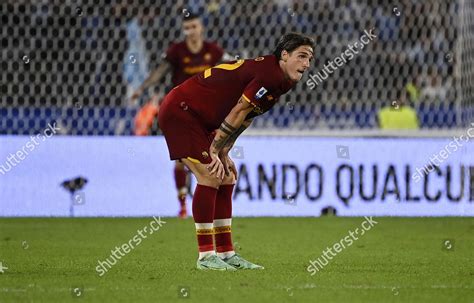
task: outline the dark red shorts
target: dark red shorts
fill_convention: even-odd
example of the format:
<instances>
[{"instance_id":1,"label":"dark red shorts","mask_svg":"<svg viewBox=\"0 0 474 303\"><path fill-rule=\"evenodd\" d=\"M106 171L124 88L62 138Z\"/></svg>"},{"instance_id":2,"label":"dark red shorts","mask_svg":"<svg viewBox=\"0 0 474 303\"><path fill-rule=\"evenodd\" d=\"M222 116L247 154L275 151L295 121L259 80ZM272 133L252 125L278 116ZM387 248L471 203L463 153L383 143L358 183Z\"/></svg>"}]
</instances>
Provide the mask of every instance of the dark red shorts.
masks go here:
<instances>
[{"instance_id":1,"label":"dark red shorts","mask_svg":"<svg viewBox=\"0 0 474 303\"><path fill-rule=\"evenodd\" d=\"M160 107L158 115L158 122L161 130L166 140L171 161L184 158L190 158L191 161L198 161L206 164L211 162L209 154L209 149L214 137L215 133L207 130L202 124L197 117L189 108L186 104L186 98L180 93L178 89L172 89L165 97Z\"/></svg>"}]
</instances>

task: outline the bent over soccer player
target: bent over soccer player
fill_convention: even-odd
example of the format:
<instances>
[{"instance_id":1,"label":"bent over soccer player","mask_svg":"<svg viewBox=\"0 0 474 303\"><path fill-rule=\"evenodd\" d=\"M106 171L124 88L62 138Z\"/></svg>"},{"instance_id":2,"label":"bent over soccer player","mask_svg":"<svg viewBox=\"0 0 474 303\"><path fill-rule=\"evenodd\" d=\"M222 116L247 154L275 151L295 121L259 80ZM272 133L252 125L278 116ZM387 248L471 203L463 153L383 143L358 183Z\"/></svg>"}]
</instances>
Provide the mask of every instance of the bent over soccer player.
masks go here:
<instances>
[{"instance_id":1,"label":"bent over soccer player","mask_svg":"<svg viewBox=\"0 0 474 303\"><path fill-rule=\"evenodd\" d=\"M283 36L279 41L273 54L254 59L240 60L218 65L194 76L172 90L164 99L159 114L158 121L167 143L171 160L179 160L186 165L198 180L192 204L192 210L196 229L199 252L197 269L211 270L264 269L259 265L253 264L234 252L231 236L232 194L237 177L237 169L228 154L237 138L251 123L254 117L264 113L274 106L280 96L292 89L308 68L313 56L314 41L310 38L296 33L291 33Z\"/></svg>"}]
</instances>

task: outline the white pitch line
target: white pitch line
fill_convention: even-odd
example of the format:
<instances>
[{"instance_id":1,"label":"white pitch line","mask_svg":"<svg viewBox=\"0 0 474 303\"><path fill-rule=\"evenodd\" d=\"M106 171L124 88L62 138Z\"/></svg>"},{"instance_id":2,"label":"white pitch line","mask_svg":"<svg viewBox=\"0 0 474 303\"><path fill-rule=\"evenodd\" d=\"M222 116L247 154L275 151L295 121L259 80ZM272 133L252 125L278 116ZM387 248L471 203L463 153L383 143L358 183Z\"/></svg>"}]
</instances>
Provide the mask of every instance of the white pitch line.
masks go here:
<instances>
[{"instance_id":1,"label":"white pitch line","mask_svg":"<svg viewBox=\"0 0 474 303\"><path fill-rule=\"evenodd\" d=\"M70 292L72 289L72 287L68 288L50 288L48 287L44 288L42 287L36 288L30 287L32 288L7 288L3 287L5 288L0 288L0 292L33 292L31 293L38 292L45 292L49 291L60 292L66 292L64 291ZM84 288L83 291L94 291L97 289L95 288Z\"/></svg>"},{"instance_id":2,"label":"white pitch line","mask_svg":"<svg viewBox=\"0 0 474 303\"><path fill-rule=\"evenodd\" d=\"M318 289L316 288L323 289L399 289L397 290L404 289L474 289L474 285L437 285L414 287L416 286L403 286L395 285L391 286L383 285L352 285L330 286L324 286L318 285L311 283L312 284L307 284L300 286L289 286L291 287L286 286L278 287L284 289L290 288L305 289Z\"/></svg>"}]
</instances>

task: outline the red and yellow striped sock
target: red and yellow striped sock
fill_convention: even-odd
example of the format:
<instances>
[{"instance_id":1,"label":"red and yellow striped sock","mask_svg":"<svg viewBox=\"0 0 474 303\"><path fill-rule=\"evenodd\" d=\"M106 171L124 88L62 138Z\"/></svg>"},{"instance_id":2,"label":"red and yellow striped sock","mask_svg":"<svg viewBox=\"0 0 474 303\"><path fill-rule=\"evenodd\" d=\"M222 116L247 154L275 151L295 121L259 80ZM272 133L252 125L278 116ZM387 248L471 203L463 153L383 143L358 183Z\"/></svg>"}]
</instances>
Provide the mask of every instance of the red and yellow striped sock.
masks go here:
<instances>
[{"instance_id":1,"label":"red and yellow striped sock","mask_svg":"<svg viewBox=\"0 0 474 303\"><path fill-rule=\"evenodd\" d=\"M217 192L214 216L214 237L218 256L224 259L230 257L235 254L233 247L232 240L231 232L232 210L232 196L234 185L230 184L231 185L221 185Z\"/></svg>"},{"instance_id":2,"label":"red and yellow striped sock","mask_svg":"<svg viewBox=\"0 0 474 303\"><path fill-rule=\"evenodd\" d=\"M198 184L194 193L192 208L193 212L193 216L195 223L200 259L210 254L214 254L213 231L213 217L217 192L217 189L210 187Z\"/></svg>"}]
</instances>

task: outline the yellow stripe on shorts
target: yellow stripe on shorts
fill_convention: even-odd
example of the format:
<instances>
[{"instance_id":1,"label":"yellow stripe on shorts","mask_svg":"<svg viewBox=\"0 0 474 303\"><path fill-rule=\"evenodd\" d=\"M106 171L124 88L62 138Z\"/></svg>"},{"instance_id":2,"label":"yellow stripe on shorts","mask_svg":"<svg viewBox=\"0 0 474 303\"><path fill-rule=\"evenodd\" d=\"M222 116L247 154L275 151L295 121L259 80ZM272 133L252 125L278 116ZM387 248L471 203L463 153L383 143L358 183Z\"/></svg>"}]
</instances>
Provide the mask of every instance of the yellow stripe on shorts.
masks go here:
<instances>
[{"instance_id":1,"label":"yellow stripe on shorts","mask_svg":"<svg viewBox=\"0 0 474 303\"><path fill-rule=\"evenodd\" d=\"M199 160L189 157L187 157L187 159L194 163L198 164L202 164L201 163Z\"/></svg>"}]
</instances>

